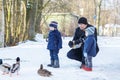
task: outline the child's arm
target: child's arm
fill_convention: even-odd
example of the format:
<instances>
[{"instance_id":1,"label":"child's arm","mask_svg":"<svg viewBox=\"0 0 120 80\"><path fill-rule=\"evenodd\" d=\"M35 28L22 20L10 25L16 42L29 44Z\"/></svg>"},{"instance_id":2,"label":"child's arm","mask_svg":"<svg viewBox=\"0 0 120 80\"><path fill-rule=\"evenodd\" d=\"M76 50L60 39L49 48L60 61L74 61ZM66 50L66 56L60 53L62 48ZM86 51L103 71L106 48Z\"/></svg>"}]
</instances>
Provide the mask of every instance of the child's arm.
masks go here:
<instances>
[{"instance_id":1,"label":"child's arm","mask_svg":"<svg viewBox=\"0 0 120 80\"><path fill-rule=\"evenodd\" d=\"M59 31L58 38L58 49L61 49L62 47L62 40L60 32Z\"/></svg>"}]
</instances>

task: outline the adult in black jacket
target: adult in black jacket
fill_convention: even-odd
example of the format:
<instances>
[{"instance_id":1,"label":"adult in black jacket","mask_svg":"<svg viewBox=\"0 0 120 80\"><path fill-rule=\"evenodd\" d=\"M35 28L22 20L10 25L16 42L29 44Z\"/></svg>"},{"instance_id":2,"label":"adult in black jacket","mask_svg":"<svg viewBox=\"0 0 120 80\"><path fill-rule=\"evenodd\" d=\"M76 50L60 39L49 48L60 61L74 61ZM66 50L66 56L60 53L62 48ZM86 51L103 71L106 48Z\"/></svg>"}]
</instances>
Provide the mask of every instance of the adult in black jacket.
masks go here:
<instances>
[{"instance_id":1,"label":"adult in black jacket","mask_svg":"<svg viewBox=\"0 0 120 80\"><path fill-rule=\"evenodd\" d=\"M67 54L67 56L68 58L76 60L81 62L82 63L80 67L81 68L85 63L83 53L84 40L86 36L85 35L85 31L84 30L89 27L93 27L95 26L93 26L89 24L88 23L86 18L85 17L81 17L78 21L78 27L76 28L74 36L72 41L69 41L68 45L72 48ZM78 48L73 48L74 45L78 44L81 43L81 46ZM96 41L97 42L97 31L95 27L95 34L94 32L94 34ZM97 48L96 52L100 51L99 50L98 46L96 42L96 48Z\"/></svg>"}]
</instances>

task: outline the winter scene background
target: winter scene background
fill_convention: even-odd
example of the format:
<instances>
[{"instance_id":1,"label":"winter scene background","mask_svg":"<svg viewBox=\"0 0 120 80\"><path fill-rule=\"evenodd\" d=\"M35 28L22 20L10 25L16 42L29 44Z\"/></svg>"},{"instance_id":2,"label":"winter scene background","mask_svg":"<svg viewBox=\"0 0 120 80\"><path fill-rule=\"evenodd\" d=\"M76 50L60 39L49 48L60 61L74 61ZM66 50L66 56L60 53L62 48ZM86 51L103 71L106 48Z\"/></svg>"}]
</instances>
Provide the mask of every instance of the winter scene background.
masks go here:
<instances>
[{"instance_id":1,"label":"winter scene background","mask_svg":"<svg viewBox=\"0 0 120 80\"><path fill-rule=\"evenodd\" d=\"M120 56L120 0L0 0L0 57L3 61L3 63L7 63L11 65L16 62L15 61L16 57L20 57L21 61L20 62L20 68L19 75L13 74L11 77L10 74L3 75L3 71L0 71L0 80L120 80L120 60L119 62ZM80 62L67 58L67 52L71 49L68 45L68 42L73 39L74 34L75 30L79 25L78 20L82 17L86 17L88 21L88 23L96 27L98 35L98 45L100 50L96 57L93 58L93 71L89 72L85 71L82 69L80 69L81 62ZM58 23L58 30L61 32L63 44L62 45L63 47L59 52L60 68L53 68L46 66L50 63L50 59L49 50L47 50L47 45L46 38L48 37L49 27L49 23L52 21L57 21ZM52 72L52 76L50 77L44 77L40 76L37 72L40 67L41 64L43 64L43 68L48 70Z\"/></svg>"},{"instance_id":2,"label":"winter scene background","mask_svg":"<svg viewBox=\"0 0 120 80\"><path fill-rule=\"evenodd\" d=\"M63 40L63 47L60 51L59 53L60 61L60 68L53 68L47 67L47 65L50 61L49 60L49 51L45 48L47 47L47 43L45 39L42 39L43 36L41 34L37 34L35 38L36 42L32 41L29 41L29 40L23 43L20 43L16 46L12 47L0 48L0 58L2 58L4 63L8 63L11 64L15 62L15 58L19 56L21 59L21 66L20 71L18 77L15 73L11 78L10 75L2 75L2 72L0 72L0 80L66 80L64 79L69 80L120 80L120 60L119 62L120 56L120 37L103 37L99 36L98 38L98 42L100 49L99 53L98 54L94 59L93 57L93 71L91 72L87 72L79 68L81 63L74 60L71 60L66 57L67 52L71 49L68 46L68 41L72 39L72 37L67 37L64 39ZM40 64L43 64L44 68L52 72L53 76L49 77L43 77L38 75L37 72L40 66Z\"/></svg>"}]
</instances>

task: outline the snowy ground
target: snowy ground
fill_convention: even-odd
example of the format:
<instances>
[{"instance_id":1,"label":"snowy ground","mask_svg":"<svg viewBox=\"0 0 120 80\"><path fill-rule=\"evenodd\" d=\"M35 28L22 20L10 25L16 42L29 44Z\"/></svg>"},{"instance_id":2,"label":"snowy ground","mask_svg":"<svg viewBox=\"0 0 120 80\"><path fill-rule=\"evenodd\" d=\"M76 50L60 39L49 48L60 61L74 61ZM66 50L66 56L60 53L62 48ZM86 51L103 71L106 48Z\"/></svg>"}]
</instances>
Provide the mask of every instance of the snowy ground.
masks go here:
<instances>
[{"instance_id":1,"label":"snowy ground","mask_svg":"<svg viewBox=\"0 0 120 80\"><path fill-rule=\"evenodd\" d=\"M66 56L66 54L70 49L67 44L69 43L67 42L73 38L67 38L63 39L63 47L60 51L59 53L60 63L60 68L57 69L48 67L46 65L50 62L49 59L49 52L46 48L47 44L44 39L41 39L41 36L37 35L39 36L35 38L39 41L37 42L27 41L27 42L19 44L19 45L14 47L0 48L0 58L4 59L4 62L5 63L13 64L15 62L14 58L15 59L18 55L21 59L21 67L18 77L15 73L11 78L9 75L2 75L2 73L0 70L0 80L120 80L120 60L119 62L120 56L120 37L98 37L98 42L100 47L100 51L96 57L94 58L93 59L93 71L91 72L87 72L79 68L80 64L80 62L68 59ZM52 72L53 76L49 77L44 77L40 76L37 74L37 70L39 69L40 64L43 64L45 68ZM14 60L5 60L8 58L12 59Z\"/></svg>"}]
</instances>

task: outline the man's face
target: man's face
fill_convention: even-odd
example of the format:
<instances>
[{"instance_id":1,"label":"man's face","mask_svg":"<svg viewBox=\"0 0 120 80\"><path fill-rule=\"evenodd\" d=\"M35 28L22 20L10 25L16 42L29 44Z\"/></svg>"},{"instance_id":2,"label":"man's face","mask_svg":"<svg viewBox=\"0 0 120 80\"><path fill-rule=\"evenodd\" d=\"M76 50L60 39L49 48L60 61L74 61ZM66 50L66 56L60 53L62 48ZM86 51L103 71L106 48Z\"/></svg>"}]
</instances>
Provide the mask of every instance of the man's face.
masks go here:
<instances>
[{"instance_id":1,"label":"man's face","mask_svg":"<svg viewBox=\"0 0 120 80\"><path fill-rule=\"evenodd\" d=\"M80 29L83 30L88 26L85 24L79 24Z\"/></svg>"}]
</instances>

